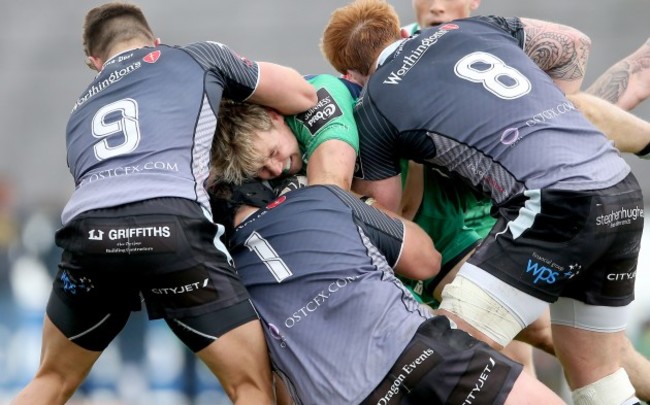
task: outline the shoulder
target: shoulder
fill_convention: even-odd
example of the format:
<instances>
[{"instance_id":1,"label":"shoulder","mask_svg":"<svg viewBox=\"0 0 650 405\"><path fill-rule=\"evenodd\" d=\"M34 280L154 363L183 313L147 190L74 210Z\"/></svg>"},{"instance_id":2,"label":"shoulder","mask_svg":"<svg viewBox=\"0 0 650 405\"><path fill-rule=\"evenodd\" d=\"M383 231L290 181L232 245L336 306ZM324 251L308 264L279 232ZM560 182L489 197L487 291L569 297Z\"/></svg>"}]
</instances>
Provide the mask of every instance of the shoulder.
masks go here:
<instances>
[{"instance_id":1,"label":"shoulder","mask_svg":"<svg viewBox=\"0 0 650 405\"><path fill-rule=\"evenodd\" d=\"M506 17L494 15L487 15L485 16L480 16L470 17L466 20L487 24L500 29L506 32L512 36L516 38L523 33L524 27L523 23L519 17Z\"/></svg>"}]
</instances>

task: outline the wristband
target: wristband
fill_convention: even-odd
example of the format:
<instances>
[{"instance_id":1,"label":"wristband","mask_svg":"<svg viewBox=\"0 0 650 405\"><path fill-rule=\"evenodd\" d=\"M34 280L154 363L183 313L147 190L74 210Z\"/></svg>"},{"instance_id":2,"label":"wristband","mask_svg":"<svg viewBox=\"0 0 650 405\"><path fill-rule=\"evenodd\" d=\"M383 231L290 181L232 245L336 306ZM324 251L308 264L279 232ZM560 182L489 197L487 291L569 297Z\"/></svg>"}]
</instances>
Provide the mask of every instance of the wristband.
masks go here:
<instances>
[{"instance_id":1,"label":"wristband","mask_svg":"<svg viewBox=\"0 0 650 405\"><path fill-rule=\"evenodd\" d=\"M644 159L650 159L650 142L649 144L645 146L642 150L636 153L635 154L641 158Z\"/></svg>"}]
</instances>

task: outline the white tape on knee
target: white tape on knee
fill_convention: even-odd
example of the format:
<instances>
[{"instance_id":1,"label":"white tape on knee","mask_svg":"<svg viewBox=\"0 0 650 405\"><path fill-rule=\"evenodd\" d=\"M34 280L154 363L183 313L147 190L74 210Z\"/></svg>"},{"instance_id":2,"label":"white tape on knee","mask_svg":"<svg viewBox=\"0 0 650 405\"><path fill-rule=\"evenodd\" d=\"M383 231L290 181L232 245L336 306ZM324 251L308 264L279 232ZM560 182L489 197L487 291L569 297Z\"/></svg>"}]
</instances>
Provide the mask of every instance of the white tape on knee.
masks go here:
<instances>
[{"instance_id":1,"label":"white tape on knee","mask_svg":"<svg viewBox=\"0 0 650 405\"><path fill-rule=\"evenodd\" d=\"M514 315L511 311L476 284L458 273L453 281L443 289L440 308L455 314L500 345L506 346L526 325Z\"/></svg>"},{"instance_id":2,"label":"white tape on knee","mask_svg":"<svg viewBox=\"0 0 650 405\"><path fill-rule=\"evenodd\" d=\"M635 396L635 390L631 383L625 370L621 367L618 371L584 387L579 388L572 392L572 398L574 405L620 405L630 403L632 404L640 402Z\"/></svg>"}]
</instances>

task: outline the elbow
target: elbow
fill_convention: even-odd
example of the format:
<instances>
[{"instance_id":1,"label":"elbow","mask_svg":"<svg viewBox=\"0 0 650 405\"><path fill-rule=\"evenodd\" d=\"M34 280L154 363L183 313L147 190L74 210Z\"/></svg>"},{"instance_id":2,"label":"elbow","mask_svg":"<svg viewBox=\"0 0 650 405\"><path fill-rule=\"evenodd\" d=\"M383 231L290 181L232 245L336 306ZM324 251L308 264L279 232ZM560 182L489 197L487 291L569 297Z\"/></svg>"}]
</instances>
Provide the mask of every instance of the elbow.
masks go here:
<instances>
[{"instance_id":1,"label":"elbow","mask_svg":"<svg viewBox=\"0 0 650 405\"><path fill-rule=\"evenodd\" d=\"M435 273L434 276L438 274L439 273L442 266L442 257L441 253L434 248L432 248L433 252L431 254L432 258L431 261L432 271L436 272Z\"/></svg>"},{"instance_id":2,"label":"elbow","mask_svg":"<svg viewBox=\"0 0 650 405\"><path fill-rule=\"evenodd\" d=\"M591 50L592 46L592 42L590 37L586 34L582 32L579 32L579 36L580 38L579 42L583 45L588 54Z\"/></svg>"},{"instance_id":3,"label":"elbow","mask_svg":"<svg viewBox=\"0 0 650 405\"><path fill-rule=\"evenodd\" d=\"M419 265L415 267L417 272L412 278L423 280L429 279L435 277L440 271L442 263L442 257L440 253L432 245L426 249L422 249L422 254L419 261Z\"/></svg>"},{"instance_id":4,"label":"elbow","mask_svg":"<svg viewBox=\"0 0 650 405\"><path fill-rule=\"evenodd\" d=\"M305 107L303 111L305 111L315 106L318 102L318 97L316 91L316 89L310 84L308 84L308 88L305 89L305 91L303 95L304 103Z\"/></svg>"},{"instance_id":5,"label":"elbow","mask_svg":"<svg viewBox=\"0 0 650 405\"><path fill-rule=\"evenodd\" d=\"M575 30L574 38L574 42L575 52L578 62L583 68L583 70L587 70L586 69L587 62L591 52L592 46L592 42L590 37L586 34L579 30Z\"/></svg>"},{"instance_id":6,"label":"elbow","mask_svg":"<svg viewBox=\"0 0 650 405\"><path fill-rule=\"evenodd\" d=\"M584 65L586 66L589 57L591 52L592 46L591 38L586 34L578 30L576 42L577 53L581 56L584 61Z\"/></svg>"}]
</instances>

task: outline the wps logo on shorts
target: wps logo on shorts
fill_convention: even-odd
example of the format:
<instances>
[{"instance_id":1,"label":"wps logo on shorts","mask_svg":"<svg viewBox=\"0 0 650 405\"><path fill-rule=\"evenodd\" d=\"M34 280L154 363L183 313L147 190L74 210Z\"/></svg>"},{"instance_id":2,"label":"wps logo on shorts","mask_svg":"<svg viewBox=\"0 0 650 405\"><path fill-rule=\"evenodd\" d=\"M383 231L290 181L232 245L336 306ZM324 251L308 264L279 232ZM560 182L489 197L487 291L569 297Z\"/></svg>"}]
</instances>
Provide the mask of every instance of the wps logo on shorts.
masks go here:
<instances>
[{"instance_id":1,"label":"wps logo on shorts","mask_svg":"<svg viewBox=\"0 0 650 405\"><path fill-rule=\"evenodd\" d=\"M335 118L342 116L342 111L329 92L324 88L322 88L317 91L318 99L317 105L307 111L296 116L297 120L303 123L307 128L313 137L318 131Z\"/></svg>"},{"instance_id":2,"label":"wps logo on shorts","mask_svg":"<svg viewBox=\"0 0 650 405\"><path fill-rule=\"evenodd\" d=\"M526 274L532 273L533 277L534 277L533 284L536 284L541 281L545 282L548 284L554 284L557 280L559 272L553 270L536 262L529 258L526 270Z\"/></svg>"}]
</instances>

